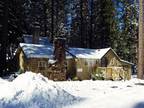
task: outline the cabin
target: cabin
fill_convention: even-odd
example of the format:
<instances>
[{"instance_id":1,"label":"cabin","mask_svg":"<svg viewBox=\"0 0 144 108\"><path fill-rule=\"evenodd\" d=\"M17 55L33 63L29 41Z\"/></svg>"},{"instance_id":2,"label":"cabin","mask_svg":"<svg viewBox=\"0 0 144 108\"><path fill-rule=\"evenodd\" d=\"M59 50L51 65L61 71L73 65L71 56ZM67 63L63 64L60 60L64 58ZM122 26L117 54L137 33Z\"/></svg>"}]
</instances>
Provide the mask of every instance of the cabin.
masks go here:
<instances>
[{"instance_id":1,"label":"cabin","mask_svg":"<svg viewBox=\"0 0 144 108\"><path fill-rule=\"evenodd\" d=\"M32 44L20 43L20 46L18 50L19 60L18 59L19 63L20 73L22 73L26 71L31 71L36 73L40 73L52 80L66 80L66 71L64 71L60 72L58 68L55 66L55 62L57 62L53 59L54 57L53 52L53 48L50 46L44 45Z\"/></svg>"},{"instance_id":2,"label":"cabin","mask_svg":"<svg viewBox=\"0 0 144 108\"><path fill-rule=\"evenodd\" d=\"M76 58L75 59L67 56L67 76L70 76L71 78L71 74L74 75L71 73L75 73L75 77L76 75L79 80L81 80L94 78L97 79L116 80L122 80L120 79L129 80L131 77L131 75L133 63L128 62L121 59L119 57L116 53L112 48L94 49L76 48L70 48L69 51L74 54L75 54Z\"/></svg>"},{"instance_id":3,"label":"cabin","mask_svg":"<svg viewBox=\"0 0 144 108\"><path fill-rule=\"evenodd\" d=\"M30 35L23 35L23 41L25 43L20 43L16 54L19 62L19 72L22 73L26 71L31 71L36 73L40 73L52 80L66 80L66 75L65 64L63 63L65 59L64 51L61 50L64 49L61 43L63 41L57 42L61 39L55 39L58 40L54 43L56 43L54 46L57 45L59 47L57 47L53 48L53 45L50 43L47 37L44 37L34 38L34 36ZM61 56L58 55L56 50L55 48L57 48L58 51L63 52L60 54ZM60 65L63 64L65 65Z\"/></svg>"},{"instance_id":4,"label":"cabin","mask_svg":"<svg viewBox=\"0 0 144 108\"><path fill-rule=\"evenodd\" d=\"M79 80L98 79L111 80L122 80L120 79L128 80L131 78L132 66L133 64L129 62L125 61L121 59L120 58L112 48L95 49L77 48L71 48L65 49L63 53L65 55L63 56L62 56L64 61L59 64L64 64L61 66L55 64L57 64L57 60L53 59L55 58L55 48L56 46L51 44L48 40L48 38L44 37L37 38L37 43L33 43L33 39L34 40L32 35L24 35L24 43L20 43L17 53L19 64L19 70L20 72L31 71L36 73L40 73L52 80L58 80L75 79L75 78ZM60 68L63 67L62 71L59 71L59 67Z\"/></svg>"}]
</instances>

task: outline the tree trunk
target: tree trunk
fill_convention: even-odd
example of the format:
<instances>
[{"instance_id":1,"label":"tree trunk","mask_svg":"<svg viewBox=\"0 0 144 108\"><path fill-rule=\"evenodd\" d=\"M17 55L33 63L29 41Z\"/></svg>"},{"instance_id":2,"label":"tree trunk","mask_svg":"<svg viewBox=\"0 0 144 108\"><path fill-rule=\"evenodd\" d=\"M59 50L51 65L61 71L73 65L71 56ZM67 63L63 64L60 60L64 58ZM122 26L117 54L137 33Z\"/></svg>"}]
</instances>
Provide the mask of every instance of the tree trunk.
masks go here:
<instances>
[{"instance_id":1,"label":"tree trunk","mask_svg":"<svg viewBox=\"0 0 144 108\"><path fill-rule=\"evenodd\" d=\"M143 77L144 71L144 1L143 0L139 0L139 42L138 46L139 44L138 49L138 76L136 76L140 79L144 78Z\"/></svg>"},{"instance_id":2,"label":"tree trunk","mask_svg":"<svg viewBox=\"0 0 144 108\"><path fill-rule=\"evenodd\" d=\"M53 43L54 33L54 0L51 0L51 40Z\"/></svg>"},{"instance_id":3,"label":"tree trunk","mask_svg":"<svg viewBox=\"0 0 144 108\"><path fill-rule=\"evenodd\" d=\"M0 59L2 63L1 66L2 64L1 69L1 70L3 73L2 72L3 75L6 74L7 68L6 70L7 66L6 55L7 52L6 52L8 41L8 2L9 4L8 0L5 0L4 7L4 15L3 19L4 17L3 22L3 32L2 39L2 43L1 48L2 46L1 50L2 48L1 52L1 56L0 54L1 58Z\"/></svg>"},{"instance_id":4,"label":"tree trunk","mask_svg":"<svg viewBox=\"0 0 144 108\"><path fill-rule=\"evenodd\" d=\"M93 0L91 0L90 7L91 7L90 14L90 24L89 37L89 48L92 48L92 44L90 43L92 43L93 31L93 25L92 27L93 23Z\"/></svg>"},{"instance_id":5,"label":"tree trunk","mask_svg":"<svg viewBox=\"0 0 144 108\"><path fill-rule=\"evenodd\" d=\"M83 31L84 33L83 28L83 0L80 0L80 46L83 47L84 47L84 43L83 40L84 42L83 37Z\"/></svg>"}]
</instances>

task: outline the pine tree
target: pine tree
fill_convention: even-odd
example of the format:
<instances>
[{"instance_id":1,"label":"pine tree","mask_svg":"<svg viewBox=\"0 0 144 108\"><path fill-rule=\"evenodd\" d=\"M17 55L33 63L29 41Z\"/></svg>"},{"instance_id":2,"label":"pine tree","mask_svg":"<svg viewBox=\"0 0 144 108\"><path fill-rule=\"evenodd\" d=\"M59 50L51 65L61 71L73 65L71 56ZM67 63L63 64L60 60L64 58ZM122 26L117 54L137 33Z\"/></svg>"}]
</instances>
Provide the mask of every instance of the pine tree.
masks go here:
<instances>
[{"instance_id":1,"label":"pine tree","mask_svg":"<svg viewBox=\"0 0 144 108\"><path fill-rule=\"evenodd\" d=\"M116 1L117 15L116 14L117 18L116 16L118 23L118 29L119 27L118 31L119 31L117 36L116 41L115 49L118 54L121 58L135 63L137 62L136 59L136 49L137 43L136 45L137 39L137 35L138 31L137 26L137 16L136 12L137 14L136 6L133 0L126 0L128 1L122 0L118 0L120 1Z\"/></svg>"},{"instance_id":2,"label":"pine tree","mask_svg":"<svg viewBox=\"0 0 144 108\"><path fill-rule=\"evenodd\" d=\"M94 30L93 42L92 42L94 46L92 47L95 48L101 48L113 46L113 41L110 40L114 37L115 37L116 33L116 29L115 14L115 10L114 5L112 1L113 0L104 0L106 1L100 0L94 0L94 8L93 15L94 13L93 18L94 16L93 20Z\"/></svg>"},{"instance_id":3,"label":"pine tree","mask_svg":"<svg viewBox=\"0 0 144 108\"><path fill-rule=\"evenodd\" d=\"M1 4L1 8L0 6L1 12L0 16L2 19L0 23L1 27L0 29L1 33L0 42L0 67L2 74L0 75L5 75L10 73L16 71L16 68L14 64L15 64L14 59L16 48L18 47L19 41L20 36L21 38L22 30L22 26L23 28L21 21L22 21L21 17L22 18L20 13L21 13L22 6L21 8L21 2L16 0L10 0L12 1L6 0L0 2Z\"/></svg>"},{"instance_id":4,"label":"pine tree","mask_svg":"<svg viewBox=\"0 0 144 108\"><path fill-rule=\"evenodd\" d=\"M68 45L74 47L82 47L82 44L83 42L81 38L82 38L81 31L81 26L80 28L81 24L81 18L82 20L81 15L81 8L80 4L81 6L81 1L79 0L72 0L70 3L69 1L67 5L69 5L67 6L71 5L71 8L69 12L67 12L71 14L70 18L71 16L71 25L70 25L71 27L69 32L68 41Z\"/></svg>"},{"instance_id":5,"label":"pine tree","mask_svg":"<svg viewBox=\"0 0 144 108\"><path fill-rule=\"evenodd\" d=\"M47 0L45 1L46 5L46 10L47 26L48 30L47 30L50 40L53 41L54 37L64 35L66 34L64 32L66 31L64 30L65 28L65 24L66 18L65 7L66 1L64 0L50 0L52 1Z\"/></svg>"},{"instance_id":6,"label":"pine tree","mask_svg":"<svg viewBox=\"0 0 144 108\"><path fill-rule=\"evenodd\" d=\"M106 1L98 0L80 0L76 2L74 6L75 6L75 17L73 17L72 22L71 36L71 40L75 41L73 45L71 42L71 45L76 47L101 48L108 47L113 45L113 41L111 41L112 38L110 37L114 37L116 33L116 29L115 14L115 10L113 2L110 0L104 0Z\"/></svg>"},{"instance_id":7,"label":"pine tree","mask_svg":"<svg viewBox=\"0 0 144 108\"><path fill-rule=\"evenodd\" d=\"M1 2L1 18L4 20L1 20L1 30L2 36L0 38L0 63L1 61L0 65L1 73L1 77L6 71L6 63L7 65L6 60L6 50L7 46L8 34L7 35L8 31L8 5L9 3L8 2L10 1L6 0L5 1L1 1L0 4Z\"/></svg>"}]
</instances>

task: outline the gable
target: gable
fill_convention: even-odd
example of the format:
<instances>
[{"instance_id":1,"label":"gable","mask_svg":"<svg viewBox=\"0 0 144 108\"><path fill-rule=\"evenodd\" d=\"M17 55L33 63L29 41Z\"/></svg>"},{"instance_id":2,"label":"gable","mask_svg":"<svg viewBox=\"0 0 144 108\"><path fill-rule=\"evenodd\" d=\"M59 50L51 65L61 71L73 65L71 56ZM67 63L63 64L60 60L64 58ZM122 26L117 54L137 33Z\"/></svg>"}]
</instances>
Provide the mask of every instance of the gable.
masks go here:
<instances>
[{"instance_id":1,"label":"gable","mask_svg":"<svg viewBox=\"0 0 144 108\"><path fill-rule=\"evenodd\" d=\"M117 66L120 66L124 64L131 65L133 65L133 63L123 60L119 57L113 49L110 49L103 57L103 58L106 57L107 58L109 62L108 65L111 66L115 66L113 65Z\"/></svg>"},{"instance_id":2,"label":"gable","mask_svg":"<svg viewBox=\"0 0 144 108\"><path fill-rule=\"evenodd\" d=\"M103 57L102 56L101 63L107 64L105 65L107 66L119 66L117 67L121 66L120 58L119 57L114 50L110 49ZM106 62L107 63L105 63L105 62Z\"/></svg>"}]
</instances>

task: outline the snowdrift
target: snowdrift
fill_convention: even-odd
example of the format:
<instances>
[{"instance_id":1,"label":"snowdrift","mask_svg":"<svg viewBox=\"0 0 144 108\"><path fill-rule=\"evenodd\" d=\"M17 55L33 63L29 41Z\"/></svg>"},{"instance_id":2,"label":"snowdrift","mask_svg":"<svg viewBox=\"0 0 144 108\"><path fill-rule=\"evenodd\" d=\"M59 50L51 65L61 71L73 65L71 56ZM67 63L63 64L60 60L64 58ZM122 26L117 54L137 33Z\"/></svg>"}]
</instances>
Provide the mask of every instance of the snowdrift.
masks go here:
<instances>
[{"instance_id":1,"label":"snowdrift","mask_svg":"<svg viewBox=\"0 0 144 108\"><path fill-rule=\"evenodd\" d=\"M55 82L51 81L44 77L40 74L36 74L31 72L26 72L26 73L19 75L16 79L11 82L6 81L2 79L0 79L0 108L62 108L62 107L71 105L80 101L80 98L74 96L70 94L63 89L60 88Z\"/></svg>"}]
</instances>

